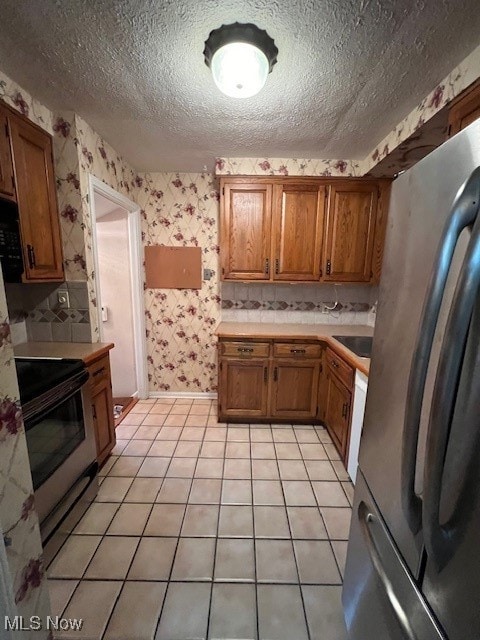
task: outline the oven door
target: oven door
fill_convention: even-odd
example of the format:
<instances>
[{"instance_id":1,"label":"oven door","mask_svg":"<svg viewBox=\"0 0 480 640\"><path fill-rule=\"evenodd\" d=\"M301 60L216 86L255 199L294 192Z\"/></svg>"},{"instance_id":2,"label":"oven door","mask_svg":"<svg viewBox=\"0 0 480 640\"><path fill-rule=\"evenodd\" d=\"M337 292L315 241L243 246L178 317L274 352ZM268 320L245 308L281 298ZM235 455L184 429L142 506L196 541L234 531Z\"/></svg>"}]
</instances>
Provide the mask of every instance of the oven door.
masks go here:
<instances>
[{"instance_id":1,"label":"oven door","mask_svg":"<svg viewBox=\"0 0 480 640\"><path fill-rule=\"evenodd\" d=\"M27 404L24 411L27 444L35 494L35 503L41 526L43 542L47 539L89 486L96 482L96 449L88 375L84 370L81 374L63 383L47 394Z\"/></svg>"}]
</instances>

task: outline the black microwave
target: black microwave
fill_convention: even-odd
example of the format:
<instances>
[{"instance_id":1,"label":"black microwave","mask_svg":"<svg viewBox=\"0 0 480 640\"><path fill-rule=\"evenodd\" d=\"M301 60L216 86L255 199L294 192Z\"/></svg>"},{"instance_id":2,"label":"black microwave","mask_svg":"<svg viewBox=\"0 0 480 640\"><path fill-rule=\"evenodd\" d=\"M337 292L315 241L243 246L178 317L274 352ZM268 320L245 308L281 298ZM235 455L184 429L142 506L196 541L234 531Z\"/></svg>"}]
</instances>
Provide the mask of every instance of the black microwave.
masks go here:
<instances>
[{"instance_id":1,"label":"black microwave","mask_svg":"<svg viewBox=\"0 0 480 640\"><path fill-rule=\"evenodd\" d=\"M8 283L21 282L21 278L24 268L19 227L18 212L14 204L6 201L0 201L0 262L3 273L3 280Z\"/></svg>"}]
</instances>

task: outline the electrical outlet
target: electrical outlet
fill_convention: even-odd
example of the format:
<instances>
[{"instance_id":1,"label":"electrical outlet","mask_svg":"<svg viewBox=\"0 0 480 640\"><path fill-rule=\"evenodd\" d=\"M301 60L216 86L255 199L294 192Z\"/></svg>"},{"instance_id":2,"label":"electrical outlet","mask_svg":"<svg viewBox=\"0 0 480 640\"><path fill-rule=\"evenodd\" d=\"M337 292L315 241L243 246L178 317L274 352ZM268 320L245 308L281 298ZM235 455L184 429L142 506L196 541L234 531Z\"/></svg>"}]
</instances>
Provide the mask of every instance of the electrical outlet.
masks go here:
<instances>
[{"instance_id":1,"label":"electrical outlet","mask_svg":"<svg viewBox=\"0 0 480 640\"><path fill-rule=\"evenodd\" d=\"M66 309L70 308L69 294L68 290L58 290L57 293L57 304L58 308Z\"/></svg>"}]
</instances>

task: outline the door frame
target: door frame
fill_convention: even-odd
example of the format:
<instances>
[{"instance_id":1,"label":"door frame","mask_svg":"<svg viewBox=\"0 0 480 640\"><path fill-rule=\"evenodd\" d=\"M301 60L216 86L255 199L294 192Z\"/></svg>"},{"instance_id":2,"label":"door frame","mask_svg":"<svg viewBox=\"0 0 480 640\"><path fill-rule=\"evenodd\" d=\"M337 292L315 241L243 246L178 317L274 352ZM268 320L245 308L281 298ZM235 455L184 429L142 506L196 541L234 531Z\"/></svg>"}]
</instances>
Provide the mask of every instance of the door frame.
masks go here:
<instances>
[{"instance_id":1,"label":"door frame","mask_svg":"<svg viewBox=\"0 0 480 640\"><path fill-rule=\"evenodd\" d=\"M97 243L96 229L97 217L95 207L95 194L101 195L127 211L128 236L130 264L130 274L134 344L137 389L139 398L143 399L148 397L147 374L147 360L144 303L143 293L144 287L142 251L143 247L141 232L140 206L122 194L118 192L92 174L89 174L89 198L92 226L92 248L94 264L94 286L97 303L97 318L100 342L103 341L103 328L101 316L102 307L99 280L98 241Z\"/></svg>"}]
</instances>

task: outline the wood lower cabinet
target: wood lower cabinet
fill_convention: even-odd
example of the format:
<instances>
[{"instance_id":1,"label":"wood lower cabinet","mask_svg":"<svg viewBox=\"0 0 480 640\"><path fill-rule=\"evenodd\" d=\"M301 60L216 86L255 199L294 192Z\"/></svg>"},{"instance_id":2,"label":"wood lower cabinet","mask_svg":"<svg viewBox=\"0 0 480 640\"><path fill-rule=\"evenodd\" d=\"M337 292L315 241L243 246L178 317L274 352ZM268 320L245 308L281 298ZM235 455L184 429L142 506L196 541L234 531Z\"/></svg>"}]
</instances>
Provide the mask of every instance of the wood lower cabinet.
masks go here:
<instances>
[{"instance_id":1,"label":"wood lower cabinet","mask_svg":"<svg viewBox=\"0 0 480 640\"><path fill-rule=\"evenodd\" d=\"M90 379L92 410L94 423L97 450L97 460L100 466L114 447L116 442L115 432L111 378L109 355L103 356L89 364L88 368Z\"/></svg>"},{"instance_id":2,"label":"wood lower cabinet","mask_svg":"<svg viewBox=\"0 0 480 640\"><path fill-rule=\"evenodd\" d=\"M283 341L270 341L239 340L219 340L219 388L218 399L220 420L268 420L315 421L317 412L317 394L321 348L318 343L287 343Z\"/></svg>"},{"instance_id":3,"label":"wood lower cabinet","mask_svg":"<svg viewBox=\"0 0 480 640\"><path fill-rule=\"evenodd\" d=\"M271 395L270 414L275 418L284 418L314 420L317 413L317 391L320 363L316 361L299 362L294 360L273 360L273 383L271 387Z\"/></svg>"},{"instance_id":4,"label":"wood lower cabinet","mask_svg":"<svg viewBox=\"0 0 480 640\"><path fill-rule=\"evenodd\" d=\"M326 349L322 347L322 351L319 369L318 394L317 401L317 414L316 416L318 420L324 423L326 418L327 395L328 389L327 370Z\"/></svg>"},{"instance_id":5,"label":"wood lower cabinet","mask_svg":"<svg viewBox=\"0 0 480 640\"><path fill-rule=\"evenodd\" d=\"M246 356L244 360L225 358L220 363L220 375L219 386L221 390L219 397L219 414L224 417L243 418L262 418L267 416L269 365L268 359L257 359Z\"/></svg>"},{"instance_id":6,"label":"wood lower cabinet","mask_svg":"<svg viewBox=\"0 0 480 640\"><path fill-rule=\"evenodd\" d=\"M324 421L328 431L343 461L346 462L350 430L352 398L353 392L353 370L339 358L329 358L331 351L327 348L327 365L325 377L325 389L324 387L325 398ZM347 386L345 381L351 379L345 376L345 369L350 369L352 376L352 386ZM334 362L340 362L343 368L335 367Z\"/></svg>"}]
</instances>

